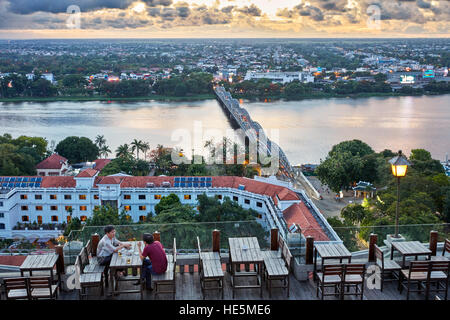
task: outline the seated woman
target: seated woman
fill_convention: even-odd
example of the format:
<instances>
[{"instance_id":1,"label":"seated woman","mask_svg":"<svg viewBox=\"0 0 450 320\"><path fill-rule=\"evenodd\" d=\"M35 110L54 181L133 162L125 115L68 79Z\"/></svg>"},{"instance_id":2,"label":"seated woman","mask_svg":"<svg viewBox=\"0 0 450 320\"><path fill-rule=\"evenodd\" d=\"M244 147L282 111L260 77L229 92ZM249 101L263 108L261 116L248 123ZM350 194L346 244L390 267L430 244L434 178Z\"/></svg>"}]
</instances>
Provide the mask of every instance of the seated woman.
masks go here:
<instances>
[{"instance_id":1,"label":"seated woman","mask_svg":"<svg viewBox=\"0 0 450 320\"><path fill-rule=\"evenodd\" d=\"M117 240L115 237L116 232L114 226L108 224L104 229L105 234L98 244L97 250L97 254L99 265L105 266L105 274L106 274L110 264L113 253L118 252L120 249L125 248L129 249L132 245L129 243L123 243ZM117 276L123 276L123 271L118 269Z\"/></svg>"},{"instance_id":2,"label":"seated woman","mask_svg":"<svg viewBox=\"0 0 450 320\"><path fill-rule=\"evenodd\" d=\"M154 241L153 235L144 232L143 237L144 244L146 245L142 253L141 248L141 242L138 242L138 246L140 257L143 263L142 268L141 277L142 281L145 281L147 290L152 290L151 285L151 274L161 274L167 271L167 258L164 250L162 244L158 241ZM134 284L136 285L140 284L140 281Z\"/></svg>"}]
</instances>

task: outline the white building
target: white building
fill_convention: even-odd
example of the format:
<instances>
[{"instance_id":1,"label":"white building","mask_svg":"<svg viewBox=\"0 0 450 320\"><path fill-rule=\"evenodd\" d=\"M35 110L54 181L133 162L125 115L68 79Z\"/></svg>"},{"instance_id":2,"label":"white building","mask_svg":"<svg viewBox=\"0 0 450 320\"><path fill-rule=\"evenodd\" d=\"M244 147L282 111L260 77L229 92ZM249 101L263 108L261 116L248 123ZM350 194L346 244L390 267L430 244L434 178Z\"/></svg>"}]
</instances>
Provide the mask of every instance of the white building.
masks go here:
<instances>
[{"instance_id":1,"label":"white building","mask_svg":"<svg viewBox=\"0 0 450 320\"><path fill-rule=\"evenodd\" d=\"M305 83L314 82L314 77L306 72L263 72L247 71L246 75L244 80L250 80L269 79L273 82L278 82L283 84L291 82L295 80Z\"/></svg>"},{"instance_id":2,"label":"white building","mask_svg":"<svg viewBox=\"0 0 450 320\"><path fill-rule=\"evenodd\" d=\"M197 196L203 194L216 197L222 201L226 196L240 204L243 208L256 210L259 214L257 221L267 228L278 228L282 234L294 223L299 225L304 235L311 235L318 241L340 240L326 220L314 206L303 191L295 190L281 183L272 184L276 181L259 181L247 178L227 176L213 177L168 177L164 176L154 177L135 177L122 174L100 177L95 169L87 169L75 177L68 176L22 177L0 177L0 238L27 237L36 232L31 230L13 230L17 223L60 223L69 221L71 217L69 212L72 211L72 217L77 217L84 221L91 216L94 209L102 205L110 205L127 211L133 221L144 221L149 213L154 213L154 209L162 197L174 193L179 197L182 203L197 207Z\"/></svg>"},{"instance_id":3,"label":"white building","mask_svg":"<svg viewBox=\"0 0 450 320\"><path fill-rule=\"evenodd\" d=\"M51 73L44 73L41 75L41 79L42 78L48 81L49 81L53 84L55 82L54 75Z\"/></svg>"},{"instance_id":4,"label":"white building","mask_svg":"<svg viewBox=\"0 0 450 320\"><path fill-rule=\"evenodd\" d=\"M37 174L40 176L59 176L64 175L64 173L70 169L70 167L66 158L55 153L36 165Z\"/></svg>"}]
</instances>

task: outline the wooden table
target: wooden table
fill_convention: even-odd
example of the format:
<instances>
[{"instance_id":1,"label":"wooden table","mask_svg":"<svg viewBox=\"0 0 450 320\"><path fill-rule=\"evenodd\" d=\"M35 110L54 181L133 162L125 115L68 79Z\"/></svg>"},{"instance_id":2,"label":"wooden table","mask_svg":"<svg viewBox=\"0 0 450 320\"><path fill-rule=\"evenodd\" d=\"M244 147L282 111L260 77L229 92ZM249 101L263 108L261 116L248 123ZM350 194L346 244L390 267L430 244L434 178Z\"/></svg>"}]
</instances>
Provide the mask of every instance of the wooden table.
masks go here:
<instances>
[{"instance_id":1,"label":"wooden table","mask_svg":"<svg viewBox=\"0 0 450 320\"><path fill-rule=\"evenodd\" d=\"M118 252L113 254L109 268L110 268L110 273L111 293L113 296L122 293L141 293L141 299L143 299L143 281L137 290L118 290L118 282L115 278L116 271L121 269L125 269L132 268L135 270L139 269L140 271L138 276L127 276L123 279L119 281L136 281L140 279L141 270L142 266L142 260L140 259L139 252L137 245L138 242L141 242L141 247L143 251L144 245L142 241L133 241L124 243L131 243L131 250L122 249L123 252L120 257ZM129 252L132 255L128 255Z\"/></svg>"},{"instance_id":2,"label":"wooden table","mask_svg":"<svg viewBox=\"0 0 450 320\"><path fill-rule=\"evenodd\" d=\"M25 272L29 272L29 276L32 276L32 271L50 271L50 275L52 283L54 282L54 269L59 257L59 255L55 253L49 253L51 254L33 255L28 255L25 260L20 267L21 276L23 277ZM58 272L58 285L61 286L61 276Z\"/></svg>"},{"instance_id":3,"label":"wooden table","mask_svg":"<svg viewBox=\"0 0 450 320\"><path fill-rule=\"evenodd\" d=\"M237 289L260 288L260 295L262 298L262 288L261 275L264 259L256 237L243 237L241 238L229 238L229 253L231 268L231 283L233 290L233 299L235 294L235 290ZM236 277L256 277L257 285L242 285L238 286L236 283ZM236 271L236 268L242 264L249 265L254 265L254 271Z\"/></svg>"},{"instance_id":4,"label":"wooden table","mask_svg":"<svg viewBox=\"0 0 450 320\"><path fill-rule=\"evenodd\" d=\"M325 263L325 260L330 259L339 259L339 262L342 263L343 259L347 259L349 264L351 261L351 254L345 246L341 243L316 243L314 246L314 278L317 270L317 256L319 255L322 260L322 267Z\"/></svg>"},{"instance_id":5,"label":"wooden table","mask_svg":"<svg viewBox=\"0 0 450 320\"><path fill-rule=\"evenodd\" d=\"M414 256L416 261L419 258L417 257L423 255L428 257L428 261L431 257L432 252L421 243L418 241L400 241L396 242L392 242L391 247L391 261L394 255L394 251L397 250L402 256L402 268L405 268L405 263L406 257L410 256Z\"/></svg>"}]
</instances>

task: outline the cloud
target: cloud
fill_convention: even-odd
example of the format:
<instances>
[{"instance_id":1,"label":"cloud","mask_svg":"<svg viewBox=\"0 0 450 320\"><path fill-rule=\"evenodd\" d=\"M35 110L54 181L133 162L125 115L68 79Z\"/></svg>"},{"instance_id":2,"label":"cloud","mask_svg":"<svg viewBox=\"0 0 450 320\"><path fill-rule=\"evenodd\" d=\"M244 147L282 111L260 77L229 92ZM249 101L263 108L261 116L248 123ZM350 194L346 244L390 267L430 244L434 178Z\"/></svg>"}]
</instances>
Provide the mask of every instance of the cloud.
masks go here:
<instances>
[{"instance_id":1,"label":"cloud","mask_svg":"<svg viewBox=\"0 0 450 320\"><path fill-rule=\"evenodd\" d=\"M259 9L256 5L252 4L250 6L246 6L241 8L236 9L236 11L240 12L246 15L253 16L261 16L261 9Z\"/></svg>"},{"instance_id":2,"label":"cloud","mask_svg":"<svg viewBox=\"0 0 450 320\"><path fill-rule=\"evenodd\" d=\"M62 13L66 12L68 7L72 5L78 5L83 12L99 10L99 9L110 8L125 9L135 0L7 0L9 12L19 14L29 14L38 12Z\"/></svg>"}]
</instances>

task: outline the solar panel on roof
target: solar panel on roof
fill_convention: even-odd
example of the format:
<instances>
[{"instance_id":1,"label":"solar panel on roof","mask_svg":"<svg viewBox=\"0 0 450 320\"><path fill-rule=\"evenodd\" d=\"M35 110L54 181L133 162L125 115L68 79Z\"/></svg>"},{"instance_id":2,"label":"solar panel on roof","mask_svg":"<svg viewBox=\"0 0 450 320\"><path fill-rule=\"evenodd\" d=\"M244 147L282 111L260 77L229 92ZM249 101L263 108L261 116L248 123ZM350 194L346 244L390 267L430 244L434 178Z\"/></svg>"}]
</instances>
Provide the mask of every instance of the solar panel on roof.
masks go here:
<instances>
[{"instance_id":1,"label":"solar panel on roof","mask_svg":"<svg viewBox=\"0 0 450 320\"><path fill-rule=\"evenodd\" d=\"M36 178L36 182L42 182L42 178L41 177L37 177L39 178Z\"/></svg>"},{"instance_id":2,"label":"solar panel on roof","mask_svg":"<svg viewBox=\"0 0 450 320\"><path fill-rule=\"evenodd\" d=\"M185 187L186 184L183 182L181 184L180 182L180 187Z\"/></svg>"},{"instance_id":3,"label":"solar panel on roof","mask_svg":"<svg viewBox=\"0 0 450 320\"><path fill-rule=\"evenodd\" d=\"M13 177L11 177L10 180L10 182L15 182L15 178Z\"/></svg>"},{"instance_id":4,"label":"solar panel on roof","mask_svg":"<svg viewBox=\"0 0 450 320\"><path fill-rule=\"evenodd\" d=\"M175 182L180 182L180 178L179 177L175 177L175 181L174 179Z\"/></svg>"},{"instance_id":5,"label":"solar panel on roof","mask_svg":"<svg viewBox=\"0 0 450 320\"><path fill-rule=\"evenodd\" d=\"M8 183L4 182L2 183L2 187L7 187Z\"/></svg>"},{"instance_id":6,"label":"solar panel on roof","mask_svg":"<svg viewBox=\"0 0 450 320\"><path fill-rule=\"evenodd\" d=\"M200 181L205 181L206 178L204 177L200 177Z\"/></svg>"},{"instance_id":7,"label":"solar panel on roof","mask_svg":"<svg viewBox=\"0 0 450 320\"><path fill-rule=\"evenodd\" d=\"M196 182L194 182L193 185L193 187L197 188L198 186L199 188L199 184Z\"/></svg>"},{"instance_id":8,"label":"solar panel on roof","mask_svg":"<svg viewBox=\"0 0 450 320\"><path fill-rule=\"evenodd\" d=\"M194 182L198 182L199 180L199 178L198 177L194 177L193 180Z\"/></svg>"},{"instance_id":9,"label":"solar panel on roof","mask_svg":"<svg viewBox=\"0 0 450 320\"><path fill-rule=\"evenodd\" d=\"M4 181L3 180L3 177L0 177L0 182Z\"/></svg>"},{"instance_id":10,"label":"solar panel on roof","mask_svg":"<svg viewBox=\"0 0 450 320\"><path fill-rule=\"evenodd\" d=\"M181 177L180 180L181 182L185 182L186 180L186 178L185 177Z\"/></svg>"},{"instance_id":11,"label":"solar panel on roof","mask_svg":"<svg viewBox=\"0 0 450 320\"><path fill-rule=\"evenodd\" d=\"M15 182L14 185L14 187L20 187L21 183Z\"/></svg>"},{"instance_id":12,"label":"solar panel on roof","mask_svg":"<svg viewBox=\"0 0 450 320\"><path fill-rule=\"evenodd\" d=\"M207 181L212 182L212 178L210 177L206 177L206 181L209 182Z\"/></svg>"},{"instance_id":13,"label":"solar panel on roof","mask_svg":"<svg viewBox=\"0 0 450 320\"><path fill-rule=\"evenodd\" d=\"M192 187L192 183L187 183L187 187Z\"/></svg>"},{"instance_id":14,"label":"solar panel on roof","mask_svg":"<svg viewBox=\"0 0 450 320\"><path fill-rule=\"evenodd\" d=\"M187 180L188 182L192 182L193 180L193 178L192 177L188 177Z\"/></svg>"},{"instance_id":15,"label":"solar panel on roof","mask_svg":"<svg viewBox=\"0 0 450 320\"><path fill-rule=\"evenodd\" d=\"M23 180L23 178L21 177L17 177L16 180L16 182L22 182Z\"/></svg>"},{"instance_id":16,"label":"solar panel on roof","mask_svg":"<svg viewBox=\"0 0 450 320\"><path fill-rule=\"evenodd\" d=\"M211 187L212 185L212 183L206 183L206 187Z\"/></svg>"},{"instance_id":17,"label":"solar panel on roof","mask_svg":"<svg viewBox=\"0 0 450 320\"><path fill-rule=\"evenodd\" d=\"M22 182L20 186L23 188L27 187L28 184L23 182Z\"/></svg>"},{"instance_id":18,"label":"solar panel on roof","mask_svg":"<svg viewBox=\"0 0 450 320\"><path fill-rule=\"evenodd\" d=\"M35 187L40 187L41 185L41 183L35 183Z\"/></svg>"},{"instance_id":19,"label":"solar panel on roof","mask_svg":"<svg viewBox=\"0 0 450 320\"><path fill-rule=\"evenodd\" d=\"M23 178L23 182L28 182L29 180L29 178L25 177Z\"/></svg>"},{"instance_id":20,"label":"solar panel on roof","mask_svg":"<svg viewBox=\"0 0 450 320\"><path fill-rule=\"evenodd\" d=\"M14 187L14 183L8 183L8 188L13 188Z\"/></svg>"},{"instance_id":21,"label":"solar panel on roof","mask_svg":"<svg viewBox=\"0 0 450 320\"><path fill-rule=\"evenodd\" d=\"M179 187L179 183L177 182L175 182L174 185L174 187Z\"/></svg>"}]
</instances>

